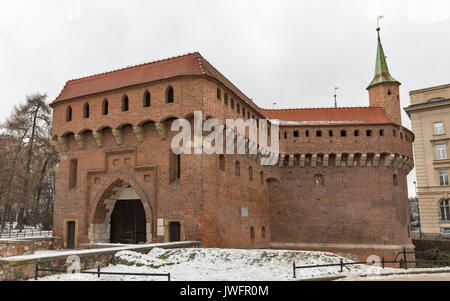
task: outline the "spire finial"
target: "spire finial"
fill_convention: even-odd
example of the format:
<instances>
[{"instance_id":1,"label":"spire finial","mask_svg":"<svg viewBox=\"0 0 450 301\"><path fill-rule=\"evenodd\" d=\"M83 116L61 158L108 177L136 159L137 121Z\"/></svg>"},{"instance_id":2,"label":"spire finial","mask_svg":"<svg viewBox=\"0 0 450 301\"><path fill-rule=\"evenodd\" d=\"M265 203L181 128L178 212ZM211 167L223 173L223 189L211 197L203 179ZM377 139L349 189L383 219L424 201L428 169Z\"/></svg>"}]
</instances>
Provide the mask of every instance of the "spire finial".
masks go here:
<instances>
[{"instance_id":1,"label":"spire finial","mask_svg":"<svg viewBox=\"0 0 450 301\"><path fill-rule=\"evenodd\" d=\"M336 109L338 107L337 100L337 91L339 88L340 87L335 87L334 89L334 93L335 107Z\"/></svg>"},{"instance_id":2,"label":"spire finial","mask_svg":"<svg viewBox=\"0 0 450 301\"><path fill-rule=\"evenodd\" d=\"M384 18L384 17L385 16L381 15L377 17L377 29L376 29L378 33L381 29L380 26L380 20Z\"/></svg>"}]
</instances>

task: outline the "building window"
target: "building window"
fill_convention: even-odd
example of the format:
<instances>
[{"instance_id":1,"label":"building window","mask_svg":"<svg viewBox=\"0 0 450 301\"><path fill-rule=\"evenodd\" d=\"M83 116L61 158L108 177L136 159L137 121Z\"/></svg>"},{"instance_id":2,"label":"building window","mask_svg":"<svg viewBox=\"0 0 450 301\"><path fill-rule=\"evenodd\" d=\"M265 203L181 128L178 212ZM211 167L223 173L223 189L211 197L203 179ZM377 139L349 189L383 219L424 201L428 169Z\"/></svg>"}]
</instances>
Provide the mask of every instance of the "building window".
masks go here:
<instances>
[{"instance_id":1,"label":"building window","mask_svg":"<svg viewBox=\"0 0 450 301\"><path fill-rule=\"evenodd\" d=\"M220 155L219 158L219 167L221 171L225 171L225 157L224 155Z\"/></svg>"},{"instance_id":2,"label":"building window","mask_svg":"<svg viewBox=\"0 0 450 301\"><path fill-rule=\"evenodd\" d=\"M240 105L241 104L237 103L236 108L238 115L240 112Z\"/></svg>"},{"instance_id":3,"label":"building window","mask_svg":"<svg viewBox=\"0 0 450 301\"><path fill-rule=\"evenodd\" d=\"M72 121L72 109L70 105L68 108L67 106L66 116L66 120L67 122Z\"/></svg>"},{"instance_id":4,"label":"building window","mask_svg":"<svg viewBox=\"0 0 450 301\"><path fill-rule=\"evenodd\" d=\"M447 159L446 148L446 144L440 144L436 145L436 154L437 160L443 160Z\"/></svg>"},{"instance_id":5,"label":"building window","mask_svg":"<svg viewBox=\"0 0 450 301\"><path fill-rule=\"evenodd\" d=\"M395 130L393 130L393 137L397 137L397 131Z\"/></svg>"},{"instance_id":6,"label":"building window","mask_svg":"<svg viewBox=\"0 0 450 301\"><path fill-rule=\"evenodd\" d=\"M367 130L366 133L367 137L371 137L372 135L372 130Z\"/></svg>"},{"instance_id":7,"label":"building window","mask_svg":"<svg viewBox=\"0 0 450 301\"><path fill-rule=\"evenodd\" d=\"M357 137L359 136L359 130L355 130L354 132L354 136Z\"/></svg>"},{"instance_id":8,"label":"building window","mask_svg":"<svg viewBox=\"0 0 450 301\"><path fill-rule=\"evenodd\" d=\"M287 139L288 138L288 134L286 130L284 133L284 139Z\"/></svg>"},{"instance_id":9,"label":"building window","mask_svg":"<svg viewBox=\"0 0 450 301\"><path fill-rule=\"evenodd\" d=\"M254 227L251 227L250 230L250 238L253 243L255 239L255 232Z\"/></svg>"},{"instance_id":10,"label":"building window","mask_svg":"<svg viewBox=\"0 0 450 301\"><path fill-rule=\"evenodd\" d=\"M403 133L400 133L400 139L403 140Z\"/></svg>"},{"instance_id":11,"label":"building window","mask_svg":"<svg viewBox=\"0 0 450 301\"><path fill-rule=\"evenodd\" d=\"M166 102L169 103L173 103L174 101L174 91L172 87L169 87L167 91L167 98Z\"/></svg>"},{"instance_id":12,"label":"building window","mask_svg":"<svg viewBox=\"0 0 450 301\"><path fill-rule=\"evenodd\" d=\"M72 159L71 161L70 159L69 174L69 188L70 190L76 188L77 186L77 166L78 160L76 159Z\"/></svg>"},{"instance_id":13,"label":"building window","mask_svg":"<svg viewBox=\"0 0 450 301\"><path fill-rule=\"evenodd\" d=\"M228 96L225 92L224 99L224 105L226 105L227 107L228 103Z\"/></svg>"},{"instance_id":14,"label":"building window","mask_svg":"<svg viewBox=\"0 0 450 301\"><path fill-rule=\"evenodd\" d=\"M299 131L294 131L293 134L294 137L297 138L299 137ZM309 132L308 135L306 136L309 136Z\"/></svg>"},{"instance_id":15,"label":"building window","mask_svg":"<svg viewBox=\"0 0 450 301\"><path fill-rule=\"evenodd\" d=\"M240 162L238 161L236 161L235 166L235 174L236 176L240 176Z\"/></svg>"},{"instance_id":16,"label":"building window","mask_svg":"<svg viewBox=\"0 0 450 301\"><path fill-rule=\"evenodd\" d=\"M234 110L234 100L235 99L231 98L231 109Z\"/></svg>"},{"instance_id":17,"label":"building window","mask_svg":"<svg viewBox=\"0 0 450 301\"><path fill-rule=\"evenodd\" d=\"M316 175L315 176L315 184L318 185L324 185L324 178L322 174L318 174Z\"/></svg>"},{"instance_id":18,"label":"building window","mask_svg":"<svg viewBox=\"0 0 450 301\"><path fill-rule=\"evenodd\" d=\"M385 135L384 130L380 130L379 133L380 137L383 137Z\"/></svg>"},{"instance_id":19,"label":"building window","mask_svg":"<svg viewBox=\"0 0 450 301\"><path fill-rule=\"evenodd\" d=\"M439 170L439 174L440 184L442 186L447 186L449 185L449 181L448 170Z\"/></svg>"},{"instance_id":20,"label":"building window","mask_svg":"<svg viewBox=\"0 0 450 301\"><path fill-rule=\"evenodd\" d=\"M347 136L347 132L345 130L341 130L341 137L346 137Z\"/></svg>"},{"instance_id":21,"label":"building window","mask_svg":"<svg viewBox=\"0 0 450 301\"><path fill-rule=\"evenodd\" d=\"M150 107L151 105L151 95L147 90L146 93L144 95L144 107Z\"/></svg>"},{"instance_id":22,"label":"building window","mask_svg":"<svg viewBox=\"0 0 450 301\"><path fill-rule=\"evenodd\" d=\"M246 114L244 113L246 112L244 106L242 109L242 114L245 119Z\"/></svg>"},{"instance_id":23,"label":"building window","mask_svg":"<svg viewBox=\"0 0 450 301\"><path fill-rule=\"evenodd\" d=\"M241 215L245 217L248 217L249 213L248 211L248 207L246 206L242 206L241 209Z\"/></svg>"},{"instance_id":24,"label":"building window","mask_svg":"<svg viewBox=\"0 0 450 301\"><path fill-rule=\"evenodd\" d=\"M169 151L169 182L172 183L180 179L181 177L181 155L177 155L175 154L171 151Z\"/></svg>"},{"instance_id":25,"label":"building window","mask_svg":"<svg viewBox=\"0 0 450 301\"><path fill-rule=\"evenodd\" d=\"M263 226L261 229L262 239L266 239L266 228Z\"/></svg>"},{"instance_id":26,"label":"building window","mask_svg":"<svg viewBox=\"0 0 450 301\"><path fill-rule=\"evenodd\" d=\"M393 177L393 184L394 186L398 186L398 175L394 174Z\"/></svg>"},{"instance_id":27,"label":"building window","mask_svg":"<svg viewBox=\"0 0 450 301\"><path fill-rule=\"evenodd\" d=\"M251 167L249 167L249 181L253 181L253 168Z\"/></svg>"},{"instance_id":28,"label":"building window","mask_svg":"<svg viewBox=\"0 0 450 301\"><path fill-rule=\"evenodd\" d=\"M122 103L122 111L125 112L129 111L129 100L128 96L125 95L123 98Z\"/></svg>"},{"instance_id":29,"label":"building window","mask_svg":"<svg viewBox=\"0 0 450 301\"><path fill-rule=\"evenodd\" d=\"M109 104L107 99L104 99L103 103L102 104L102 115L108 115L109 108Z\"/></svg>"},{"instance_id":30,"label":"building window","mask_svg":"<svg viewBox=\"0 0 450 301\"><path fill-rule=\"evenodd\" d=\"M322 131L317 131L316 133L316 137L322 137Z\"/></svg>"},{"instance_id":31,"label":"building window","mask_svg":"<svg viewBox=\"0 0 450 301\"><path fill-rule=\"evenodd\" d=\"M90 114L90 108L88 103L87 102L84 106L83 113L83 117L85 118L89 118Z\"/></svg>"},{"instance_id":32,"label":"building window","mask_svg":"<svg viewBox=\"0 0 450 301\"><path fill-rule=\"evenodd\" d=\"M435 123L434 124L434 134L436 135L440 135L444 134L444 130L443 123L441 122L437 122Z\"/></svg>"},{"instance_id":33,"label":"building window","mask_svg":"<svg viewBox=\"0 0 450 301\"><path fill-rule=\"evenodd\" d=\"M332 130L329 130L329 137L333 137L334 134Z\"/></svg>"},{"instance_id":34,"label":"building window","mask_svg":"<svg viewBox=\"0 0 450 301\"><path fill-rule=\"evenodd\" d=\"M218 87L217 89L217 98L220 102L221 98L221 91Z\"/></svg>"},{"instance_id":35,"label":"building window","mask_svg":"<svg viewBox=\"0 0 450 301\"><path fill-rule=\"evenodd\" d=\"M448 221L450 221L450 201L448 200L443 200L440 204L440 216L441 220Z\"/></svg>"}]
</instances>

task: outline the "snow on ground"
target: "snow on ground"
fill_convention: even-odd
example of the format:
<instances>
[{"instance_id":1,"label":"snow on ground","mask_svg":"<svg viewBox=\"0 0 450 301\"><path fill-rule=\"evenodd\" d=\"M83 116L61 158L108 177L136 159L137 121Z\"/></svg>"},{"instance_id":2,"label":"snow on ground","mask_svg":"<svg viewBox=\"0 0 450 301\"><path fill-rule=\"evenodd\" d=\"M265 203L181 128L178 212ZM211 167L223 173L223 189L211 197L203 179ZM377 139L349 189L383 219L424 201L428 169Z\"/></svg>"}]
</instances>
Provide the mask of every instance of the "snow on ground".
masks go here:
<instances>
[{"instance_id":1,"label":"snow on ground","mask_svg":"<svg viewBox=\"0 0 450 301\"><path fill-rule=\"evenodd\" d=\"M347 262L352 261L331 253L300 251L214 249L199 249L195 248L183 249L166 249L156 248L147 254L142 254L130 251L120 251L115 256L114 263L102 269L103 272L150 273L171 273L171 281L288 281L293 280L293 261L298 266L326 264L338 264L342 258ZM297 279L324 277L332 275L355 275L380 272L380 268L363 265L346 266L343 273L339 273L340 267L328 267L297 270ZM39 278L44 281L122 281L167 281L167 278L155 277L127 276L102 276L99 280L96 275L82 274L64 274ZM386 269L386 271L395 269Z\"/></svg>"}]
</instances>

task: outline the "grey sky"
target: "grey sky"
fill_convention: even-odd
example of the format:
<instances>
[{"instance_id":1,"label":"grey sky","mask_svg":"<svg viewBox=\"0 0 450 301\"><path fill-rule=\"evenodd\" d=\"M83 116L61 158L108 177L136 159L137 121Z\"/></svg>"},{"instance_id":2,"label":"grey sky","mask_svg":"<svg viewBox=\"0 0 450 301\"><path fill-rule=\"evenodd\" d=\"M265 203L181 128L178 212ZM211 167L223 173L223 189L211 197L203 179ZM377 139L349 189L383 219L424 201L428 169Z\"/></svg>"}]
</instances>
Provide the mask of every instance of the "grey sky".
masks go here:
<instances>
[{"instance_id":1,"label":"grey sky","mask_svg":"<svg viewBox=\"0 0 450 301\"><path fill-rule=\"evenodd\" d=\"M67 80L195 51L199 52L260 106L270 108L275 101L278 108L299 107L324 107L333 105L333 87L339 86L339 106L368 106L368 97L365 89L373 77L376 51L376 17L381 14L385 16L382 22L382 38L391 74L402 83L402 107L409 106L409 90L450 83L450 38L450 0L388 0L272 1L228 0L190 1L106 0L20 0L12 1L0 0L0 85L2 93L0 108L0 120L5 120L15 104L24 100L26 95L36 92L47 92L51 101L57 96ZM403 114L404 125L410 128L408 116ZM414 187L409 188L414 196Z\"/></svg>"}]
</instances>

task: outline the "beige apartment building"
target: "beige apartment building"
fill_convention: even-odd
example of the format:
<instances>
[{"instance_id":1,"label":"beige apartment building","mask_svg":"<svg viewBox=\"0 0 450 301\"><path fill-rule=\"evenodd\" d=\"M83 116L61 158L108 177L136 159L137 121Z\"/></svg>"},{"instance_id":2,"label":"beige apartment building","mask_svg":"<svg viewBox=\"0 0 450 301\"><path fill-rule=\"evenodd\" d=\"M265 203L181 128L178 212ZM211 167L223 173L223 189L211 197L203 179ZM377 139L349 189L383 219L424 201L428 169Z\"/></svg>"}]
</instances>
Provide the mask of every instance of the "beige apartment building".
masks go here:
<instances>
[{"instance_id":1,"label":"beige apartment building","mask_svg":"<svg viewBox=\"0 0 450 301\"><path fill-rule=\"evenodd\" d=\"M449 154L450 150L450 84L446 85L411 91L410 93L411 105L405 110L411 119L413 131L416 137L414 143L415 161L417 176L420 216L422 229L422 233L427 234L438 234L450 229L450 189L449 182L450 160Z\"/></svg>"}]
</instances>

